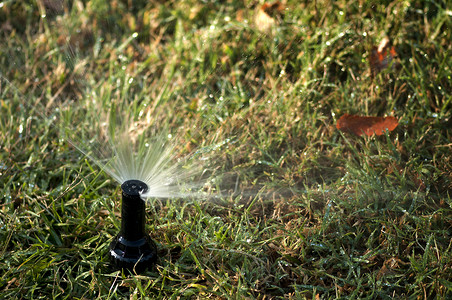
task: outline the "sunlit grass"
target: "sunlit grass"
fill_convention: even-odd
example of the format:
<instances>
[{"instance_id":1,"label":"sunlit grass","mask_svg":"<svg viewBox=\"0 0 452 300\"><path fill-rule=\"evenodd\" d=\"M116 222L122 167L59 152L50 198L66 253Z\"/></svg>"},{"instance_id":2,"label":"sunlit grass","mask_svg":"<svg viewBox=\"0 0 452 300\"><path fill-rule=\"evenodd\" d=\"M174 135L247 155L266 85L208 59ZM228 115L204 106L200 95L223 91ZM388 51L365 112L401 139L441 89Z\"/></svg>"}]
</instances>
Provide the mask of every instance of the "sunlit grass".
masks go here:
<instances>
[{"instance_id":1,"label":"sunlit grass","mask_svg":"<svg viewBox=\"0 0 452 300\"><path fill-rule=\"evenodd\" d=\"M387 3L339 1L333 3L288 1L283 12L275 11L267 25L256 21L259 3L175 1L162 4L93 1L50 7L42 2L5 2L0 9L1 30L0 71L3 77L0 88L0 194L4 200L0 207L0 295L4 298L198 298L383 298L447 298L452 296L451 189L451 30L450 8L446 2L396 1ZM188 156L202 159L202 171L196 178L212 196L204 199L184 198L149 198L146 228L158 244L160 259L155 269L135 277L108 268L107 250L120 225L118 183L64 139L68 134L75 144L98 157L111 157L111 148L104 147L102 137L89 142L95 136L108 136L109 129L98 122L106 119L136 126L128 137L133 139L144 133L141 143L164 132L171 135L171 163ZM377 137L358 137L336 130L336 120L344 113L377 116L395 115L400 124L393 132ZM372 75L368 61L371 48L387 35L398 52L393 67ZM101 110L118 114L104 116Z\"/></svg>"}]
</instances>

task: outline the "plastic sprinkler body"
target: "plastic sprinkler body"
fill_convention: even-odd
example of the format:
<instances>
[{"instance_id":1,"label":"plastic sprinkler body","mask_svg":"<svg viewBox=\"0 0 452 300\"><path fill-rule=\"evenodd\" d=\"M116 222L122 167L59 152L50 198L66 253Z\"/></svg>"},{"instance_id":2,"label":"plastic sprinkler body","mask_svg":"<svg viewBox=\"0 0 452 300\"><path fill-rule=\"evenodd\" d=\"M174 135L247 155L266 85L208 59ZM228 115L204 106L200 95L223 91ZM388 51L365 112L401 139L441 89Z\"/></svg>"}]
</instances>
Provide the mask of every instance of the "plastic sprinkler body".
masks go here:
<instances>
[{"instance_id":1,"label":"plastic sprinkler body","mask_svg":"<svg viewBox=\"0 0 452 300\"><path fill-rule=\"evenodd\" d=\"M121 231L113 240L110 245L110 255L111 263L118 269L124 269L139 273L150 267L156 262L157 256L157 248L155 244L145 232L145 202L141 199L140 195L148 190L147 186L144 182L137 180L128 180L121 185L122 192L121 223Z\"/></svg>"}]
</instances>

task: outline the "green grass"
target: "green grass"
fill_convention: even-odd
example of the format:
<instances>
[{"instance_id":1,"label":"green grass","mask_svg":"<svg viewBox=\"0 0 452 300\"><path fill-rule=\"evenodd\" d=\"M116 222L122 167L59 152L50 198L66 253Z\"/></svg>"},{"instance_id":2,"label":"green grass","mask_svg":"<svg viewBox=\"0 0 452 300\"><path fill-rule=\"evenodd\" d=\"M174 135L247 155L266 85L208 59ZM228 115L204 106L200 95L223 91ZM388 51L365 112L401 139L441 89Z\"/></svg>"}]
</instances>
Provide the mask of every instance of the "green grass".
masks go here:
<instances>
[{"instance_id":1,"label":"green grass","mask_svg":"<svg viewBox=\"0 0 452 300\"><path fill-rule=\"evenodd\" d=\"M451 160L452 94L452 6L446 1L362 1L286 1L287 10L274 16L275 23L266 30L254 21L261 3L257 1L168 1L163 4L145 1L77 1L58 10L56 1L4 1L0 7L0 114L0 297L5 299L182 298L294 298L447 299L452 297L452 164ZM107 250L120 225L120 196L117 184L61 138L61 126L73 126L81 142L97 132L92 123L100 113L91 100L101 107L119 106L139 122L149 112L149 124L156 130L167 128L173 135L179 157L200 150L208 159L203 167L207 190L223 191L223 196L212 199L154 199L149 202L146 229L158 244L160 259L154 270L136 276L109 269ZM336 120L344 113L375 116L395 115L401 124L392 132L378 137L358 137L336 130ZM373 76L367 61L373 45L377 45L387 35L398 53L393 66Z\"/></svg>"}]
</instances>

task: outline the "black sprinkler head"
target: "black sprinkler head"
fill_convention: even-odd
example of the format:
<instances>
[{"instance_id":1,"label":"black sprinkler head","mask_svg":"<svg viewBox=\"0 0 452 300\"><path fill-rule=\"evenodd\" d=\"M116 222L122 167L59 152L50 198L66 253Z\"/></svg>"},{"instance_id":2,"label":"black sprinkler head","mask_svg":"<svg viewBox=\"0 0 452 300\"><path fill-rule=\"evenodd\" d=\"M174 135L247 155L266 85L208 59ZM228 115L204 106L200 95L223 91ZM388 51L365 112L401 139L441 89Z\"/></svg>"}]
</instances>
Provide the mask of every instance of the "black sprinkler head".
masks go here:
<instances>
[{"instance_id":1,"label":"black sprinkler head","mask_svg":"<svg viewBox=\"0 0 452 300\"><path fill-rule=\"evenodd\" d=\"M122 205L121 212L122 216L120 233L114 238L110 245L110 259L113 266L118 269L124 269L139 273L151 267L156 262L157 256L157 248L155 244L145 232L145 202L141 199L140 195L148 190L147 186L144 182L137 180L128 180L121 185L122 193Z\"/></svg>"}]
</instances>

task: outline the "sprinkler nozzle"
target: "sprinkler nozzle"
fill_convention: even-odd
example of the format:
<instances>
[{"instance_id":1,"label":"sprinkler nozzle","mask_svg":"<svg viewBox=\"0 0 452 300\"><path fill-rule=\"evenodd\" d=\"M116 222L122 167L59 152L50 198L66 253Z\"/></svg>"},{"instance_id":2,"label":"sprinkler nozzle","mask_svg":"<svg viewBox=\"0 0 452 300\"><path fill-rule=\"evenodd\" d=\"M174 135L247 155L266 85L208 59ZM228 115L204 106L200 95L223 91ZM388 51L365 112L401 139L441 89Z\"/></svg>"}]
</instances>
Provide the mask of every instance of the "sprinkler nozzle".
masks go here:
<instances>
[{"instance_id":1,"label":"sprinkler nozzle","mask_svg":"<svg viewBox=\"0 0 452 300\"><path fill-rule=\"evenodd\" d=\"M122 203L121 212L122 216L121 223L121 231L113 240L110 245L110 259L113 266L119 269L125 269L139 273L150 267L156 262L157 256L157 248L155 244L145 232L145 203L141 198L141 194L145 193L148 189L147 185L143 182L138 180L128 180L121 185L122 193Z\"/></svg>"}]
</instances>

